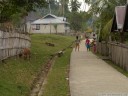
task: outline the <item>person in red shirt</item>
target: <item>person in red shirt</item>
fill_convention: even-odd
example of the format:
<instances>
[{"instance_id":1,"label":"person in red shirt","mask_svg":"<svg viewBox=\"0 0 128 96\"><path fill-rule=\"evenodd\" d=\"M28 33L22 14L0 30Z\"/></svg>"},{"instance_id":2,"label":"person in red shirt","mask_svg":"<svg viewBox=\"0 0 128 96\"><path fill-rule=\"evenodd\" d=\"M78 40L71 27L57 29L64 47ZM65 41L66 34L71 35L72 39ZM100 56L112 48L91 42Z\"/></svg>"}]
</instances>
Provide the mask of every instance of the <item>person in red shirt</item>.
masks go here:
<instances>
[{"instance_id":1,"label":"person in red shirt","mask_svg":"<svg viewBox=\"0 0 128 96\"><path fill-rule=\"evenodd\" d=\"M90 39L89 41L88 36L85 43L87 50L88 51L90 51Z\"/></svg>"}]
</instances>

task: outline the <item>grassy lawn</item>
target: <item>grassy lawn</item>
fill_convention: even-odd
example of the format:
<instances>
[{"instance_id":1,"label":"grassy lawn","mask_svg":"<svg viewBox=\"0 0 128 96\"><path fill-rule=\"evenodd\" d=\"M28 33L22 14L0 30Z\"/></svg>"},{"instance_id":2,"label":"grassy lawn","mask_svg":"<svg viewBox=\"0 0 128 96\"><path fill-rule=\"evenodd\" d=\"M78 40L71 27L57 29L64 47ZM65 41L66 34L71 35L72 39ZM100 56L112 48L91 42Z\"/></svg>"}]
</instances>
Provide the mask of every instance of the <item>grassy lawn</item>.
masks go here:
<instances>
[{"instance_id":1,"label":"grassy lawn","mask_svg":"<svg viewBox=\"0 0 128 96\"><path fill-rule=\"evenodd\" d=\"M62 36L54 35L50 35L36 34L31 36L32 38L31 52L32 52L31 60L30 61L26 61L20 58L21 59L15 58L11 58L7 60L6 59L6 64L4 64L0 63L0 96L27 96L28 92L29 93L31 85L33 81L37 74L50 57L50 55L64 48L70 44L74 39L73 37ZM58 59L56 62L57 64L58 60L62 59L63 62L63 63L65 62L64 66L61 70L66 70L66 68L65 64L67 64L67 62L63 61L66 58L63 58L66 56L68 59L69 61L69 56L70 52L66 53L64 57ZM51 47L46 45L45 42L55 43L55 47ZM65 78L63 73L63 77L60 78ZM65 82L64 87L66 84Z\"/></svg>"},{"instance_id":2,"label":"grassy lawn","mask_svg":"<svg viewBox=\"0 0 128 96\"><path fill-rule=\"evenodd\" d=\"M67 81L68 75L68 70L66 69L69 69L70 57L71 49L70 49L66 50L66 51L62 57L58 58L57 59L53 66L51 71L49 72L48 77L48 78L45 85L44 86L43 96L69 96L69 92L68 79Z\"/></svg>"}]
</instances>

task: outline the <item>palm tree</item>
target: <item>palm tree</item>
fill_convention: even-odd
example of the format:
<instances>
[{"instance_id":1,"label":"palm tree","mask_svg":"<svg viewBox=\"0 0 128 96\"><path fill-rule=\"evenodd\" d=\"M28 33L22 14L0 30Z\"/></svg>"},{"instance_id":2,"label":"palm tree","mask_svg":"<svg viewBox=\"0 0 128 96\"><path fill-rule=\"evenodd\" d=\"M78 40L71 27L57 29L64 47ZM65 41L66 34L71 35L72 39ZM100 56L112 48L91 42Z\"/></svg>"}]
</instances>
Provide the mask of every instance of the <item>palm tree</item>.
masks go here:
<instances>
[{"instance_id":1,"label":"palm tree","mask_svg":"<svg viewBox=\"0 0 128 96\"><path fill-rule=\"evenodd\" d=\"M77 12L80 7L81 4L77 1L79 0L71 0L71 5L70 3L71 8L71 12Z\"/></svg>"},{"instance_id":2,"label":"palm tree","mask_svg":"<svg viewBox=\"0 0 128 96\"><path fill-rule=\"evenodd\" d=\"M58 12L60 13L57 13L61 16L64 16L65 14L65 13L69 12L68 6L69 0L59 0L60 6L59 7L59 11Z\"/></svg>"},{"instance_id":3,"label":"palm tree","mask_svg":"<svg viewBox=\"0 0 128 96\"><path fill-rule=\"evenodd\" d=\"M103 40L107 40L105 39L110 35L107 35L111 32L109 30L111 27L111 22L114 14L113 14L115 10L115 8L116 6L125 5L127 0L85 0L85 2L91 5L90 8L91 9L87 12L95 16L96 19L95 22L94 26L97 26L97 24L101 24L102 28L101 26L101 33L100 37L101 36ZM109 31L104 31L107 29Z\"/></svg>"}]
</instances>

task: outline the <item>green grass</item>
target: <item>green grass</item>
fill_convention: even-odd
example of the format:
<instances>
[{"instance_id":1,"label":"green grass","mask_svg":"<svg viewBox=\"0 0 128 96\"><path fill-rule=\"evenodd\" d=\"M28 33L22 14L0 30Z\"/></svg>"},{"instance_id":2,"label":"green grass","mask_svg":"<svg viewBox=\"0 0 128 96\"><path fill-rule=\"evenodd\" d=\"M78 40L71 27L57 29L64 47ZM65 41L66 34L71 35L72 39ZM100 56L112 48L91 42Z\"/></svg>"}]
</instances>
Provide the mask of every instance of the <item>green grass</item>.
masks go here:
<instances>
[{"instance_id":1,"label":"green grass","mask_svg":"<svg viewBox=\"0 0 128 96\"><path fill-rule=\"evenodd\" d=\"M69 67L70 59L71 49L68 49L64 54L62 57L58 58L57 58L56 62L55 62L53 67L52 68L52 69L48 75L48 77L47 82L44 86L43 96L69 96L69 91L68 80L66 79L68 76L68 70L67 70Z\"/></svg>"},{"instance_id":2,"label":"green grass","mask_svg":"<svg viewBox=\"0 0 128 96\"><path fill-rule=\"evenodd\" d=\"M31 59L32 60L28 61L21 59L15 58L11 58L7 60L6 59L6 64L4 64L0 63L0 96L27 96L28 92L29 93L31 85L34 79L37 75L38 73L50 57L51 54L53 54L58 51L64 48L70 44L74 39L73 37L62 36L54 35L50 35L36 34L31 36L32 40L31 50L32 54ZM50 42L55 44L55 47L50 47L45 44L45 42Z\"/></svg>"}]
</instances>

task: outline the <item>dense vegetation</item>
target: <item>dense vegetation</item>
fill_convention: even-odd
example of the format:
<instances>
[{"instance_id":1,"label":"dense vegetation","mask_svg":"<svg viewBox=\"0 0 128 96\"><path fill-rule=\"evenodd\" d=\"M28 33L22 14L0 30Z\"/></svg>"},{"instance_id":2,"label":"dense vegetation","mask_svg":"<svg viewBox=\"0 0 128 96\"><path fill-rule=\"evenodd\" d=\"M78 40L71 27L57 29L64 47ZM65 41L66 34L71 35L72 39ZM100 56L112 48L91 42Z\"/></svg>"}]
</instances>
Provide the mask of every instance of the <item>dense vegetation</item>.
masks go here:
<instances>
[{"instance_id":1,"label":"dense vegetation","mask_svg":"<svg viewBox=\"0 0 128 96\"><path fill-rule=\"evenodd\" d=\"M22 17L23 19L23 17L28 15L26 14L31 11L35 10L35 8L43 7L47 5L46 0L0 0L0 22L5 22L13 20L11 19L16 19L12 17L15 15L18 15L16 16L18 19L18 16Z\"/></svg>"},{"instance_id":2,"label":"dense vegetation","mask_svg":"<svg viewBox=\"0 0 128 96\"><path fill-rule=\"evenodd\" d=\"M117 6L122 6L126 5L127 1L128 0L85 0L86 3L90 4L90 10L88 12L92 17L93 15L93 21L94 21L93 23L94 27L92 28L98 29L97 32L100 30L101 30L100 36L100 40L103 40L108 41L108 38L111 34L112 38L116 39L114 40L119 40L120 38L120 34L118 33L110 34L110 30L112 23L112 19L114 15L116 5Z\"/></svg>"}]
</instances>

